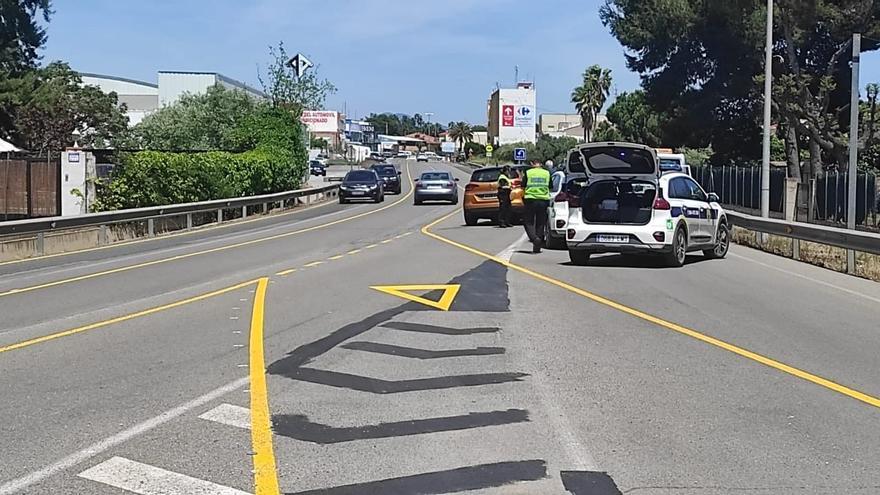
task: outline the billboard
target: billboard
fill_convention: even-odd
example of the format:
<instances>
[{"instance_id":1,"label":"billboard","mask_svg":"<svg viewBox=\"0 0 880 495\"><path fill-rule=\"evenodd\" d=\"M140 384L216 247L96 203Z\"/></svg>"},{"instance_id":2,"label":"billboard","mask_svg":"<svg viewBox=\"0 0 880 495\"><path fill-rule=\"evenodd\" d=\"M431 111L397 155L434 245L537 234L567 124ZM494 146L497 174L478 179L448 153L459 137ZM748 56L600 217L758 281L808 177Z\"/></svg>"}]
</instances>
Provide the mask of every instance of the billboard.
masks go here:
<instances>
[{"instance_id":1,"label":"billboard","mask_svg":"<svg viewBox=\"0 0 880 495\"><path fill-rule=\"evenodd\" d=\"M334 111L303 111L301 120L308 128L310 132L321 132L334 133L339 132L339 113Z\"/></svg>"},{"instance_id":2,"label":"billboard","mask_svg":"<svg viewBox=\"0 0 880 495\"><path fill-rule=\"evenodd\" d=\"M515 109L514 105L502 105L502 127L513 127L515 120Z\"/></svg>"},{"instance_id":3,"label":"billboard","mask_svg":"<svg viewBox=\"0 0 880 495\"><path fill-rule=\"evenodd\" d=\"M528 105L519 105L515 107L514 127L535 127L535 112L533 107Z\"/></svg>"}]
</instances>

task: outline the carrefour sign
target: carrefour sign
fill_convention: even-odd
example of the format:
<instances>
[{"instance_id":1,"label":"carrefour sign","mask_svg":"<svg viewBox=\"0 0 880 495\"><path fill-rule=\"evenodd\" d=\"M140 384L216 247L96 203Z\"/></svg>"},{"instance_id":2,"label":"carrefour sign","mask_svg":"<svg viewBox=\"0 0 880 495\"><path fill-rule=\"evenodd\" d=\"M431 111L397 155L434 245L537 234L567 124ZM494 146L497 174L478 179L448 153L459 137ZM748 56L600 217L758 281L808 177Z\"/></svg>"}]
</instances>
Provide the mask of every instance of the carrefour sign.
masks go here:
<instances>
[{"instance_id":1,"label":"carrefour sign","mask_svg":"<svg viewBox=\"0 0 880 495\"><path fill-rule=\"evenodd\" d=\"M514 124L515 127L535 127L535 111L532 106L524 105L518 105L515 107Z\"/></svg>"}]
</instances>

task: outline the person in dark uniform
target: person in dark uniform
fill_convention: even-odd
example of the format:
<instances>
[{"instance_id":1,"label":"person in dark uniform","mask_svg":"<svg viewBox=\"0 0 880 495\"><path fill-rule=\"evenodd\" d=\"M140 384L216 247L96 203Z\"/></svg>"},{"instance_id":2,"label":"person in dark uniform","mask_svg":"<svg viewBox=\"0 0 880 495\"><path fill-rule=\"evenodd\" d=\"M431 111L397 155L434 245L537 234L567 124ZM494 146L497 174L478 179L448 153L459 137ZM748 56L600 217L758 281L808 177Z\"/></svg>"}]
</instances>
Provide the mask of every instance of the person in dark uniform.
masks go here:
<instances>
[{"instance_id":1,"label":"person in dark uniform","mask_svg":"<svg viewBox=\"0 0 880 495\"><path fill-rule=\"evenodd\" d=\"M497 194L499 202L498 224L500 228L505 228L512 227L511 220L511 192L512 186L510 178L510 168L506 166L502 168L498 181L498 185Z\"/></svg>"}]
</instances>

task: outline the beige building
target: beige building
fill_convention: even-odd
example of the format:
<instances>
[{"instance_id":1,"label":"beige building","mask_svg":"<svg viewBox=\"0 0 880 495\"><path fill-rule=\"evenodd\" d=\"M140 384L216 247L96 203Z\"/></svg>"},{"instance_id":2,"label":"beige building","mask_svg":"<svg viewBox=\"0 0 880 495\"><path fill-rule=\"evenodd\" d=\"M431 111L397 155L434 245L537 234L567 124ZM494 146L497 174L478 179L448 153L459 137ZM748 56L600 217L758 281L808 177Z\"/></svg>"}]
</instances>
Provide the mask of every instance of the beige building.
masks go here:
<instances>
[{"instance_id":1,"label":"beige building","mask_svg":"<svg viewBox=\"0 0 880 495\"><path fill-rule=\"evenodd\" d=\"M563 137L561 136L573 137L582 141L584 137L584 132L579 115L575 114L543 114L539 116L539 131L541 135L547 135L553 137ZM604 114L598 114L596 126L608 120Z\"/></svg>"},{"instance_id":2,"label":"beige building","mask_svg":"<svg viewBox=\"0 0 880 495\"><path fill-rule=\"evenodd\" d=\"M580 116L577 114L546 113L539 116L539 133L543 135L552 133L580 125Z\"/></svg>"}]
</instances>

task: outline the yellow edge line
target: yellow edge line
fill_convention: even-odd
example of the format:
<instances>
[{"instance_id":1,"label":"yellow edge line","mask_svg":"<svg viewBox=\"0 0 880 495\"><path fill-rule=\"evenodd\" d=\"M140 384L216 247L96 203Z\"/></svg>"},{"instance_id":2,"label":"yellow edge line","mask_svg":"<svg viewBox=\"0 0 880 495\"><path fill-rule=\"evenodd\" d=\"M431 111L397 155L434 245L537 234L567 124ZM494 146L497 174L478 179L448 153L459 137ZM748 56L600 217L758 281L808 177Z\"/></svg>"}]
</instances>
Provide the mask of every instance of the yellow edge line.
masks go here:
<instances>
[{"instance_id":1,"label":"yellow edge line","mask_svg":"<svg viewBox=\"0 0 880 495\"><path fill-rule=\"evenodd\" d=\"M5 346L0 348L0 353L3 353L35 345L41 343L99 328L137 318L153 314L217 296L223 294L254 284L257 280L252 280L232 286L175 302L103 321L55 333Z\"/></svg>"},{"instance_id":2,"label":"yellow edge line","mask_svg":"<svg viewBox=\"0 0 880 495\"><path fill-rule=\"evenodd\" d=\"M722 349L790 375L797 377L880 409L880 398L875 397L837 383L822 377L718 339L649 314L587 291L564 282L542 274L431 232L430 229L458 212L458 209L421 228L423 234L440 241L493 261L514 270L551 284L601 304L673 331Z\"/></svg>"},{"instance_id":3,"label":"yellow edge line","mask_svg":"<svg viewBox=\"0 0 880 495\"><path fill-rule=\"evenodd\" d=\"M364 249L371 249L379 246L377 245L379 244L370 244L372 245L365 246Z\"/></svg>"},{"instance_id":4,"label":"yellow edge line","mask_svg":"<svg viewBox=\"0 0 880 495\"><path fill-rule=\"evenodd\" d=\"M242 225L303 212L333 204L330 200L320 204L304 207L295 207L287 211L280 213L271 213L253 218L241 220L231 220L218 225L206 224L187 231L170 233L159 236L128 241L119 242L108 245L65 252L6 261L0 262L0 266L8 265L72 255L104 250L177 237L213 230L217 230L239 225Z\"/></svg>"},{"instance_id":5,"label":"yellow edge line","mask_svg":"<svg viewBox=\"0 0 880 495\"><path fill-rule=\"evenodd\" d=\"M297 271L294 267L293 269L289 269L281 271L276 273L276 275L281 276L285 276L296 271Z\"/></svg>"},{"instance_id":6,"label":"yellow edge line","mask_svg":"<svg viewBox=\"0 0 880 495\"><path fill-rule=\"evenodd\" d=\"M345 255L336 255L328 258L328 260L338 260L344 258Z\"/></svg>"},{"instance_id":7,"label":"yellow edge line","mask_svg":"<svg viewBox=\"0 0 880 495\"><path fill-rule=\"evenodd\" d=\"M316 261L304 265L304 267L314 267L323 264L323 261Z\"/></svg>"},{"instance_id":8,"label":"yellow edge line","mask_svg":"<svg viewBox=\"0 0 880 495\"><path fill-rule=\"evenodd\" d=\"M355 249L350 251L346 254L350 255L353 255L358 253L361 252L361 249Z\"/></svg>"},{"instance_id":9,"label":"yellow edge line","mask_svg":"<svg viewBox=\"0 0 880 495\"><path fill-rule=\"evenodd\" d=\"M385 239L387 240L383 240L382 239L381 244L387 244L393 241L391 240L393 239Z\"/></svg>"},{"instance_id":10,"label":"yellow edge line","mask_svg":"<svg viewBox=\"0 0 880 495\"><path fill-rule=\"evenodd\" d=\"M307 228L219 247L170 257L93 273L23 288L12 289L4 292L0 292L0 297L29 292L37 290L123 272L203 255L261 243L321 229L374 214L402 203L414 192L411 186L408 193L393 203L379 208L341 219ZM407 177L411 178L409 166L407 164Z\"/></svg>"},{"instance_id":11,"label":"yellow edge line","mask_svg":"<svg viewBox=\"0 0 880 495\"><path fill-rule=\"evenodd\" d=\"M253 307L250 332L249 349L251 428L253 456L255 495L279 495L280 491L273 446L265 368L263 341L265 298L269 279L264 277L258 280Z\"/></svg>"}]
</instances>

